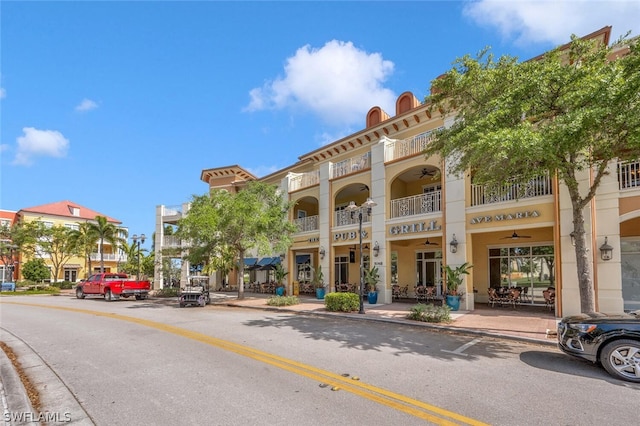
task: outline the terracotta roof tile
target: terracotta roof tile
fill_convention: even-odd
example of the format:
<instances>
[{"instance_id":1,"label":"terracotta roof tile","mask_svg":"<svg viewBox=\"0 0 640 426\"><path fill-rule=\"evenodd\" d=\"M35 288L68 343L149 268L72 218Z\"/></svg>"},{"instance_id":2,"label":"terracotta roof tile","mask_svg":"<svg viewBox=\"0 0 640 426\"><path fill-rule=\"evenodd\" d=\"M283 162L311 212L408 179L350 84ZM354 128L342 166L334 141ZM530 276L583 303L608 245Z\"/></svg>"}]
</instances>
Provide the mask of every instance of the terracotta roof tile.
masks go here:
<instances>
[{"instance_id":1,"label":"terracotta roof tile","mask_svg":"<svg viewBox=\"0 0 640 426\"><path fill-rule=\"evenodd\" d=\"M106 217L108 222L116 224L121 224L122 222L114 218L112 218L104 214L80 205L71 201L66 200L58 202L20 209L18 213L31 213L80 219L89 220L94 220L96 216L102 216Z\"/></svg>"}]
</instances>

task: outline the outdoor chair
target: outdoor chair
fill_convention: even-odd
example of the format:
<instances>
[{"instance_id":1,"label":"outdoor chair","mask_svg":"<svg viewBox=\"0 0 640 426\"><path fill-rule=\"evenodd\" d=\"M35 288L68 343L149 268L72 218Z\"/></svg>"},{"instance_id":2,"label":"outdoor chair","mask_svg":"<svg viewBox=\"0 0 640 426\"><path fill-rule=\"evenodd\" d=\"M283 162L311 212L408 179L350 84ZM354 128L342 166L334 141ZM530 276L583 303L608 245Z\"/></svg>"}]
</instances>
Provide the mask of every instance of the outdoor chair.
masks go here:
<instances>
[{"instance_id":1,"label":"outdoor chair","mask_svg":"<svg viewBox=\"0 0 640 426\"><path fill-rule=\"evenodd\" d=\"M435 301L436 297L436 287L434 286L427 286L425 289L425 301L428 302L432 301L431 302Z\"/></svg>"},{"instance_id":2,"label":"outdoor chair","mask_svg":"<svg viewBox=\"0 0 640 426\"><path fill-rule=\"evenodd\" d=\"M395 300L399 300L400 298L400 286L396 284L392 285L392 299Z\"/></svg>"},{"instance_id":3,"label":"outdoor chair","mask_svg":"<svg viewBox=\"0 0 640 426\"><path fill-rule=\"evenodd\" d=\"M496 302L498 305L502 305L503 301L503 297L499 296L495 288L491 287L488 290L488 296L489 296L488 300L488 304L490 304L492 308L495 307Z\"/></svg>"},{"instance_id":4,"label":"outdoor chair","mask_svg":"<svg viewBox=\"0 0 640 426\"><path fill-rule=\"evenodd\" d=\"M512 305L515 310L517 304L519 303L520 299L521 290L515 288L511 290L511 291L504 300L503 303Z\"/></svg>"},{"instance_id":5,"label":"outdoor chair","mask_svg":"<svg viewBox=\"0 0 640 426\"><path fill-rule=\"evenodd\" d=\"M543 291L543 296L545 300L546 305L549 310L553 309L555 305L555 292L556 291L547 289Z\"/></svg>"},{"instance_id":6,"label":"outdoor chair","mask_svg":"<svg viewBox=\"0 0 640 426\"><path fill-rule=\"evenodd\" d=\"M417 303L426 302L426 299L427 291L425 286L416 286L415 289L415 295Z\"/></svg>"}]
</instances>

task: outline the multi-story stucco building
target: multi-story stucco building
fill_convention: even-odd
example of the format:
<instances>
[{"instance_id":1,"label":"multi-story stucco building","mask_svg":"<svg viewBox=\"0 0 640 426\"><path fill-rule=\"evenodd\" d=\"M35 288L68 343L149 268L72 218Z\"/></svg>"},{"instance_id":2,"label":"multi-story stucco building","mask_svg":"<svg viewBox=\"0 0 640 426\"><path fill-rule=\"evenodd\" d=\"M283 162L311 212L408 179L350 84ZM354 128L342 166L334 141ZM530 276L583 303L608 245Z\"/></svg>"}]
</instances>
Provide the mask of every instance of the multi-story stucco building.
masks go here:
<instances>
[{"instance_id":1,"label":"multi-story stucco building","mask_svg":"<svg viewBox=\"0 0 640 426\"><path fill-rule=\"evenodd\" d=\"M334 291L341 283L359 283L360 222L346 210L350 202L360 206L370 197L376 204L369 213L363 210L362 225L363 263L366 267L377 265L382 278L378 303L392 303L392 286L397 284L410 299L417 285L433 285L440 296L443 292L443 266L468 262L474 266L465 280L466 290L461 309L472 310L475 303L487 303L489 287L516 286L523 288L522 303L544 306L543 291L550 287L556 288L556 314L560 316L580 312L580 306L575 254L570 235L572 228L571 204L566 188L552 176L544 175L532 180L522 189L508 183L497 193L488 194L482 186L474 185L470 174L450 176L443 159L436 156L426 159L422 152L435 130L451 123L422 103L409 91L398 96L393 117L375 106L368 112L364 129L299 157L299 162L258 180L277 184L295 205L289 218L300 227L293 244L282 260L288 271L288 290L293 291L294 283L307 279L307 265L322 265L329 291ZM640 160L624 163L612 162L595 198L585 210L587 231L596 295L596 310L607 312L640 308ZM204 169L200 179L211 187L240 187L248 181L259 179L239 166ZM167 223L176 224L188 205L179 210L158 206L156 225L156 259L160 259L162 247L181 242L163 237L162 228ZM588 36L608 41L610 26ZM612 246L611 258L601 255L601 246ZM584 184L592 178L588 170L579 177ZM184 277L189 273L187 265L183 269ZM258 275L251 279L267 279Z\"/></svg>"},{"instance_id":2,"label":"multi-story stucco building","mask_svg":"<svg viewBox=\"0 0 640 426\"><path fill-rule=\"evenodd\" d=\"M16 219L24 222L39 221L48 227L57 226L62 226L72 229L77 229L82 222L94 222L97 216L103 216L111 223L126 232L126 228L122 227L122 222L103 214L70 201L61 201L48 204L20 209L16 214ZM51 277L52 282L62 280L74 282L100 270L100 248L98 243L90 257L92 267L89 267L87 260L80 256L71 257L62 267L58 277ZM118 271L118 264L126 262L126 255L120 248L112 247L110 243L105 241L103 249L105 272ZM44 259L46 264L51 268L51 262L45 254L37 255ZM30 258L21 254L20 264L27 262ZM20 273L15 276L16 280L24 279Z\"/></svg>"}]
</instances>

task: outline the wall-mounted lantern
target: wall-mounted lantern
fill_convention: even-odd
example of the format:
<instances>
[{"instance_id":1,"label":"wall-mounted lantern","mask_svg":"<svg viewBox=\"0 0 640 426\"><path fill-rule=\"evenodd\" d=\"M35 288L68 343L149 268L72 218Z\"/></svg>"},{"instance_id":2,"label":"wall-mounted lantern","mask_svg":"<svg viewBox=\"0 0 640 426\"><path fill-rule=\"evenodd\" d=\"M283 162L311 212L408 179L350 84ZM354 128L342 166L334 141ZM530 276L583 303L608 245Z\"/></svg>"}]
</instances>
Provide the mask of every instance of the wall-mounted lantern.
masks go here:
<instances>
[{"instance_id":1,"label":"wall-mounted lantern","mask_svg":"<svg viewBox=\"0 0 640 426\"><path fill-rule=\"evenodd\" d=\"M451 253L457 253L458 242L455 235L454 233L450 242L450 249Z\"/></svg>"},{"instance_id":2,"label":"wall-mounted lantern","mask_svg":"<svg viewBox=\"0 0 640 426\"><path fill-rule=\"evenodd\" d=\"M601 259L605 261L611 260L612 258L613 247L608 244L608 237L605 237L605 240L603 245L599 248L601 252Z\"/></svg>"},{"instance_id":3,"label":"wall-mounted lantern","mask_svg":"<svg viewBox=\"0 0 640 426\"><path fill-rule=\"evenodd\" d=\"M373 248L374 256L377 257L378 257L380 251L380 247L378 242L376 240Z\"/></svg>"},{"instance_id":4,"label":"wall-mounted lantern","mask_svg":"<svg viewBox=\"0 0 640 426\"><path fill-rule=\"evenodd\" d=\"M319 250L319 253L320 259L324 259L326 254L326 252L323 246L321 246Z\"/></svg>"}]
</instances>

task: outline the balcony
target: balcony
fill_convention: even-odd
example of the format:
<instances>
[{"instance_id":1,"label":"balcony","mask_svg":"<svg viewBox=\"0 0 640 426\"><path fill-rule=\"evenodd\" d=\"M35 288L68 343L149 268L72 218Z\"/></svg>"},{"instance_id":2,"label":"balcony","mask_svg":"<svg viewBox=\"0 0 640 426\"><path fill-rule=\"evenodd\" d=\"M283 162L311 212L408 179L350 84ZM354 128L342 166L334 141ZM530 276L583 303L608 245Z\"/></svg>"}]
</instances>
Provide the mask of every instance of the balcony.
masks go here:
<instances>
[{"instance_id":1,"label":"balcony","mask_svg":"<svg viewBox=\"0 0 640 426\"><path fill-rule=\"evenodd\" d=\"M103 256L104 261L117 262L126 262L127 258L126 254L122 253L123 254L104 253ZM100 253L91 253L90 258L92 262L96 261L98 262L101 260L100 255Z\"/></svg>"},{"instance_id":2,"label":"balcony","mask_svg":"<svg viewBox=\"0 0 640 426\"><path fill-rule=\"evenodd\" d=\"M395 160L414 156L421 153L426 148L427 144L435 138L435 132L441 128L439 128L432 131L426 132L404 140L395 140L388 143L385 147L385 162L389 162Z\"/></svg>"},{"instance_id":3,"label":"balcony","mask_svg":"<svg viewBox=\"0 0 640 426\"><path fill-rule=\"evenodd\" d=\"M302 173L289 173L288 191L292 192L312 186L318 184L320 179L320 175L319 170L314 171Z\"/></svg>"},{"instance_id":4,"label":"balcony","mask_svg":"<svg viewBox=\"0 0 640 426\"><path fill-rule=\"evenodd\" d=\"M351 216L351 212L344 210L334 211L334 226L340 226L359 225L358 214L355 214L353 218ZM371 216L365 211L362 212L363 218L362 222L365 223L371 222Z\"/></svg>"},{"instance_id":5,"label":"balcony","mask_svg":"<svg viewBox=\"0 0 640 426\"><path fill-rule=\"evenodd\" d=\"M177 247L181 247L182 243L182 242L177 236L173 235L165 235L163 238L162 247L164 248Z\"/></svg>"},{"instance_id":6,"label":"balcony","mask_svg":"<svg viewBox=\"0 0 640 426\"><path fill-rule=\"evenodd\" d=\"M635 189L640 188L640 160L633 160L635 161L619 162L618 165L618 176L619 188L620 190Z\"/></svg>"},{"instance_id":7,"label":"balcony","mask_svg":"<svg viewBox=\"0 0 640 426\"><path fill-rule=\"evenodd\" d=\"M441 207L442 191L434 191L434 192L416 195L397 199L391 200L390 218L397 218L441 212Z\"/></svg>"},{"instance_id":8,"label":"balcony","mask_svg":"<svg viewBox=\"0 0 640 426\"><path fill-rule=\"evenodd\" d=\"M484 185L471 185L472 195L471 206L485 205L502 202L512 201L548 195L552 194L551 180L548 174L530 180L525 184L508 183L503 185L496 190L489 192Z\"/></svg>"},{"instance_id":9,"label":"balcony","mask_svg":"<svg viewBox=\"0 0 640 426\"><path fill-rule=\"evenodd\" d=\"M347 175L364 170L370 169L371 165L371 153L367 152L366 154L348 159L341 162L333 163L331 166L330 175L332 179L333 179Z\"/></svg>"},{"instance_id":10,"label":"balcony","mask_svg":"<svg viewBox=\"0 0 640 426\"><path fill-rule=\"evenodd\" d=\"M178 205L179 206L164 206L164 210L163 212L164 216L181 216L182 214L182 206Z\"/></svg>"},{"instance_id":11,"label":"balcony","mask_svg":"<svg viewBox=\"0 0 640 426\"><path fill-rule=\"evenodd\" d=\"M315 231L319 230L319 218L318 214L313 216L309 216L301 218L294 220L294 224L298 227L300 233L304 232L308 232Z\"/></svg>"}]
</instances>

